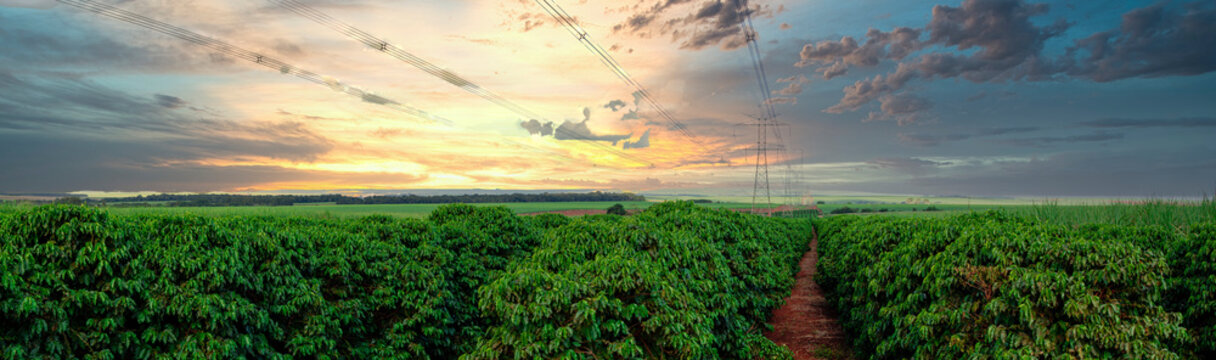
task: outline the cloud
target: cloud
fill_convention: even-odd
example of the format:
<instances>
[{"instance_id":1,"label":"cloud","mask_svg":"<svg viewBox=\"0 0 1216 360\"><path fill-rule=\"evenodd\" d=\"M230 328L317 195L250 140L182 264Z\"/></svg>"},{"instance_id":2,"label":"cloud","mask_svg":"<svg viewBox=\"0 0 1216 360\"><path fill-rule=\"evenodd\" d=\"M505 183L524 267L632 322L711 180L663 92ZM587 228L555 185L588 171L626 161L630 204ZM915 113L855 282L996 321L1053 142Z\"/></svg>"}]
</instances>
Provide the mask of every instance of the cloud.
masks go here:
<instances>
[{"instance_id":1,"label":"cloud","mask_svg":"<svg viewBox=\"0 0 1216 360\"><path fill-rule=\"evenodd\" d=\"M650 135L651 131L647 130L636 142L632 142L628 141L624 142L623 147L625 149L635 149L650 148Z\"/></svg>"},{"instance_id":2,"label":"cloud","mask_svg":"<svg viewBox=\"0 0 1216 360\"><path fill-rule=\"evenodd\" d=\"M36 9L49 9L54 7L59 3L54 0L0 0L0 7L12 7Z\"/></svg>"},{"instance_id":3,"label":"cloud","mask_svg":"<svg viewBox=\"0 0 1216 360\"><path fill-rule=\"evenodd\" d=\"M890 171L875 164L868 164L859 169L849 169L839 166L821 172L826 180L811 180L812 186L820 191L856 193L880 191L884 193L940 195L1053 197L1062 196L1125 197L1199 196L1212 190L1212 179L1216 178L1216 160L1210 156L1216 149L1208 143L1171 151L1145 151L1141 149L1120 150L1116 148L1090 152L1066 152L1030 157L1015 156L935 158L925 160L940 163L949 162L949 166L922 165L927 169L920 172L906 172ZM909 166L916 169L917 161L911 161ZM849 177L847 181L834 180L841 177Z\"/></svg>"},{"instance_id":4,"label":"cloud","mask_svg":"<svg viewBox=\"0 0 1216 360\"><path fill-rule=\"evenodd\" d=\"M633 134L609 135L603 135L595 134L587 125L591 117L591 112L589 108L583 108L582 112L584 116L583 121L576 121L566 120L555 129L552 122L541 122L534 119L520 123L521 128L526 129L531 135L552 136L557 140L574 140L611 142L613 145L617 145L621 141L630 139ZM648 145L648 137L644 137ZM639 144L643 141L639 139Z\"/></svg>"},{"instance_id":5,"label":"cloud","mask_svg":"<svg viewBox=\"0 0 1216 360\"><path fill-rule=\"evenodd\" d=\"M974 136L970 134L930 134L908 133L901 133L897 135L900 140L905 142L920 146L928 147L937 146L943 143L948 142L960 141L969 139Z\"/></svg>"},{"instance_id":6,"label":"cloud","mask_svg":"<svg viewBox=\"0 0 1216 360\"><path fill-rule=\"evenodd\" d=\"M621 118L622 121L631 120L640 120L641 118L636 109L635 110L631 110L624 114Z\"/></svg>"},{"instance_id":7,"label":"cloud","mask_svg":"<svg viewBox=\"0 0 1216 360\"><path fill-rule=\"evenodd\" d=\"M610 142L614 145L621 141L630 139L633 134L611 135L598 135L592 132L587 125L587 120L580 122L564 121L555 131L555 139L560 140L582 140Z\"/></svg>"},{"instance_id":8,"label":"cloud","mask_svg":"<svg viewBox=\"0 0 1216 360\"><path fill-rule=\"evenodd\" d=\"M931 171L943 166L952 165L948 162L941 162L909 157L895 157L891 158L883 158L867 161L867 164L875 168L884 169L888 169L903 173L918 174L923 174Z\"/></svg>"},{"instance_id":9,"label":"cloud","mask_svg":"<svg viewBox=\"0 0 1216 360\"><path fill-rule=\"evenodd\" d=\"M773 97L766 102L769 104L779 104L796 105L798 101L796 97Z\"/></svg>"},{"instance_id":10,"label":"cloud","mask_svg":"<svg viewBox=\"0 0 1216 360\"><path fill-rule=\"evenodd\" d=\"M114 35L112 31L103 31L86 22L57 11L17 14L0 11L0 49L20 49L12 51L0 51L0 69L20 69L27 68L33 71L76 71L83 67L143 71L168 71L193 73L218 69L232 61L221 56L218 60L207 56L209 50L179 42L165 41L157 37L123 37Z\"/></svg>"},{"instance_id":11,"label":"cloud","mask_svg":"<svg viewBox=\"0 0 1216 360\"><path fill-rule=\"evenodd\" d=\"M1216 127L1216 118L1198 117L1193 118L1153 119L1130 119L1110 118L1081 122L1083 126L1098 128L1185 128Z\"/></svg>"},{"instance_id":12,"label":"cloud","mask_svg":"<svg viewBox=\"0 0 1216 360\"><path fill-rule=\"evenodd\" d=\"M624 101L617 99L619 100L612 100L607 104L602 107L609 109L614 112L618 112L622 108L626 107L628 105Z\"/></svg>"},{"instance_id":13,"label":"cloud","mask_svg":"<svg viewBox=\"0 0 1216 360\"><path fill-rule=\"evenodd\" d=\"M525 122L521 122L520 126L528 131L531 135L552 136L554 132L553 122L546 122L542 124L541 122L535 119L530 120Z\"/></svg>"},{"instance_id":14,"label":"cloud","mask_svg":"<svg viewBox=\"0 0 1216 360\"><path fill-rule=\"evenodd\" d=\"M997 128L981 129L964 133L936 134L912 133L902 133L898 134L898 138L904 142L919 146L928 147L938 146L943 143L961 141L976 138L999 136L1005 135L1040 131L1042 128L1034 127L1007 127L1005 128Z\"/></svg>"},{"instance_id":15,"label":"cloud","mask_svg":"<svg viewBox=\"0 0 1216 360\"><path fill-rule=\"evenodd\" d=\"M1069 49L1069 56L1088 54L1068 70L1069 75L1099 82L1106 82L1138 77L1151 78L1157 77L1198 75L1216 71L1216 36L1216 5L1209 1L1188 3L1180 13L1163 2L1147 7L1133 10L1123 15L1122 23L1119 29L1097 33L1077 41L1075 46Z\"/></svg>"},{"instance_id":16,"label":"cloud","mask_svg":"<svg viewBox=\"0 0 1216 360\"><path fill-rule=\"evenodd\" d=\"M1100 142L1105 142L1115 140L1123 139L1126 134L1120 133L1097 132L1092 134L1057 137L1042 137L1001 140L1000 142L1016 146L1041 147L1048 145L1060 143Z\"/></svg>"},{"instance_id":17,"label":"cloud","mask_svg":"<svg viewBox=\"0 0 1216 360\"><path fill-rule=\"evenodd\" d=\"M304 170L268 165L211 165L182 160L195 158L197 154L187 151L173 140L138 138L103 138L87 136L65 136L53 134L13 134L0 132L0 149L6 156L0 158L0 167L22 170L0 172L0 188L13 192L63 192L80 190L188 192L234 191L276 183L299 183L320 182L363 186L372 183L383 183L390 179L397 184L407 184L425 180L425 175L348 173Z\"/></svg>"},{"instance_id":18,"label":"cloud","mask_svg":"<svg viewBox=\"0 0 1216 360\"><path fill-rule=\"evenodd\" d=\"M162 94L151 97L136 96L100 85L78 75L69 74L15 75L0 71L0 154L0 168L21 170L0 173L0 189L16 191L67 191L87 189L114 190L214 191L252 185L269 180L287 180L304 172L270 166L214 166L202 164L216 160L239 162L246 159L263 159L269 161L311 162L334 149L333 142L297 121L263 121L196 118L197 113L182 110L188 101L176 96Z\"/></svg>"},{"instance_id":19,"label":"cloud","mask_svg":"<svg viewBox=\"0 0 1216 360\"><path fill-rule=\"evenodd\" d=\"M143 140L163 148L152 153L167 159L187 160L222 157L264 157L294 161L310 161L333 148L331 140L312 132L299 122L259 122L193 118L180 113L176 107L165 107L167 101L170 105L183 104L187 101L166 94L150 99L135 96L100 85L78 76L69 74L34 76L21 76L0 72L0 130L19 131L26 134L51 134L64 137L98 137L155 139Z\"/></svg>"},{"instance_id":20,"label":"cloud","mask_svg":"<svg viewBox=\"0 0 1216 360\"><path fill-rule=\"evenodd\" d=\"M646 38L660 36L668 36L683 49L698 50L716 46L724 50L733 50L746 45L741 26L748 14L755 16L771 15L772 11L769 5L745 6L742 0L660 0L630 16L623 22L612 27L614 32L631 34Z\"/></svg>"},{"instance_id":21,"label":"cloud","mask_svg":"<svg viewBox=\"0 0 1216 360\"><path fill-rule=\"evenodd\" d=\"M960 78L977 83L1009 81L1043 81L1071 77L1103 82L1129 78L1196 75L1216 71L1216 37L1209 36L1216 31L1216 7L1196 2L1186 4L1182 13L1163 3L1125 13L1121 29L1101 32L1079 40L1057 59L1043 54L1045 44L1070 29L1071 24L1062 19L1052 22L1033 21L1049 13L1049 5L1027 3L1022 0L965 0L959 7L936 5L932 11L932 19L923 29L897 28L889 33L871 28L863 45L850 36L837 41L824 41L803 46L798 67L814 66L825 79L846 75L852 67L876 67L884 61L896 62L895 71L859 80L845 88L843 99L824 111L831 113L855 112L862 106L898 93L911 81Z\"/></svg>"},{"instance_id":22,"label":"cloud","mask_svg":"<svg viewBox=\"0 0 1216 360\"><path fill-rule=\"evenodd\" d=\"M933 104L927 100L918 96L907 94L898 94L900 95L886 96L880 99L881 104L880 108L880 112L871 112L865 121L894 120L901 126L908 125L922 121L925 117L924 112L932 108Z\"/></svg>"},{"instance_id":23,"label":"cloud","mask_svg":"<svg viewBox=\"0 0 1216 360\"><path fill-rule=\"evenodd\" d=\"M924 45L919 40L922 30L902 27L889 32L883 32L876 29L870 29L866 34L867 39L865 43L860 45L855 38L847 36L838 41L826 41L804 45L799 55L801 59L795 66L802 67L821 65L815 71L821 74L824 79L830 79L847 74L849 67L854 66L875 67L884 59L901 60Z\"/></svg>"},{"instance_id":24,"label":"cloud","mask_svg":"<svg viewBox=\"0 0 1216 360\"><path fill-rule=\"evenodd\" d=\"M788 83L787 87L782 89L773 91L773 95L794 96L802 93L803 89L802 85L811 82L803 75L790 76L792 77L782 78L777 80L778 83Z\"/></svg>"},{"instance_id":25,"label":"cloud","mask_svg":"<svg viewBox=\"0 0 1216 360\"><path fill-rule=\"evenodd\" d=\"M159 94L155 94L154 99L156 100L157 104L163 107L173 109L184 107L187 103L182 99L174 96Z\"/></svg>"}]
</instances>

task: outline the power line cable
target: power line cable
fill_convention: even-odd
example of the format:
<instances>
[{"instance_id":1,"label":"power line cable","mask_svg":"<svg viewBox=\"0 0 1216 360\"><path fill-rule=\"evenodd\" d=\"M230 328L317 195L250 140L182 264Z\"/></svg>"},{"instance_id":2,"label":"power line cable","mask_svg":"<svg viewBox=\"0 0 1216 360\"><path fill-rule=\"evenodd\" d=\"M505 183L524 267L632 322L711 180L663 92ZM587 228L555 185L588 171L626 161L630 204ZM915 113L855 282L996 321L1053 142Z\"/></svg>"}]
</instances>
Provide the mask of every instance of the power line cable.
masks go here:
<instances>
[{"instance_id":1,"label":"power line cable","mask_svg":"<svg viewBox=\"0 0 1216 360\"><path fill-rule=\"evenodd\" d=\"M286 62L262 53L252 51L135 13L105 4L87 0L56 0L62 3L93 13L162 33L212 50L230 57L244 60L317 84L357 97L367 102L387 107L424 120L429 123L438 123L448 127L453 127L454 123L447 119L354 86L348 85L329 77L297 67ZM510 144L556 155L566 159L568 155L522 143L503 137L501 140Z\"/></svg>"},{"instance_id":2,"label":"power line cable","mask_svg":"<svg viewBox=\"0 0 1216 360\"><path fill-rule=\"evenodd\" d=\"M87 0L57 0L60 2L90 12L159 32L204 47L231 57L248 61L317 84L357 97L367 102L387 107L413 116L428 122L452 125L452 121L417 108L359 88L354 86L348 85L329 77L297 67L271 56L249 50L141 15L105 4Z\"/></svg>"},{"instance_id":3,"label":"power line cable","mask_svg":"<svg viewBox=\"0 0 1216 360\"><path fill-rule=\"evenodd\" d=\"M635 89L635 93L654 109L668 124L670 129L675 130L705 152L711 152L689 129L687 125L678 120L652 96L650 92L641 84L634 80L609 52L592 40L589 33L578 24L577 20L572 17L558 4L549 0L534 0L539 5L590 51L598 57L602 63L627 84Z\"/></svg>"},{"instance_id":4,"label":"power line cable","mask_svg":"<svg viewBox=\"0 0 1216 360\"><path fill-rule=\"evenodd\" d=\"M511 111L529 120L541 121L544 117L472 82L461 76L438 66L387 41L295 0L267 0L308 19L330 28L367 46L376 51L381 52L413 66L429 74ZM565 137L586 143L617 156L643 164L653 164L646 160L625 152L559 126L556 131Z\"/></svg>"}]
</instances>

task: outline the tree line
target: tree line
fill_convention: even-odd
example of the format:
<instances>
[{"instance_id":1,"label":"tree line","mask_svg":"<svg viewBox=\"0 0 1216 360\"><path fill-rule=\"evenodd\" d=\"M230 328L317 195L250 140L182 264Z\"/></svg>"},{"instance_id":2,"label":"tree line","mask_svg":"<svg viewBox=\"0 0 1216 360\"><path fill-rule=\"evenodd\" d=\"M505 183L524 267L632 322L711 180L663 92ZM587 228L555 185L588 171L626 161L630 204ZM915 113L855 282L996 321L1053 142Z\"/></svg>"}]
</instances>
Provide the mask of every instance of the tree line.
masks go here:
<instances>
[{"instance_id":1,"label":"tree line","mask_svg":"<svg viewBox=\"0 0 1216 360\"><path fill-rule=\"evenodd\" d=\"M440 195L383 195L360 197L337 194L313 195L246 195L224 194L187 194L183 195L163 194L110 199L105 200L104 204L112 206L143 206L149 203L160 203L166 206L189 207L267 206L291 206L297 204L319 204L330 203L342 205L404 204L502 203L539 202L614 202L647 201L644 196L631 193L596 192L586 193L492 194Z\"/></svg>"}]
</instances>

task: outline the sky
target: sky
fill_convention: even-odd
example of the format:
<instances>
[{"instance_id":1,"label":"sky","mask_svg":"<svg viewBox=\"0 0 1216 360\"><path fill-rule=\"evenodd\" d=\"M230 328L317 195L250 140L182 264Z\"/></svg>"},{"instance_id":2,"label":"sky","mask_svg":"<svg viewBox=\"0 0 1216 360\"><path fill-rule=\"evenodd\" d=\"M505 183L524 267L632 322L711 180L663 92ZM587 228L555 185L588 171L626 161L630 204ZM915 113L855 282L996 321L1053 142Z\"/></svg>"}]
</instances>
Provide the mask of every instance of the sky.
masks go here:
<instances>
[{"instance_id":1,"label":"sky","mask_svg":"<svg viewBox=\"0 0 1216 360\"><path fill-rule=\"evenodd\" d=\"M378 49L291 10L280 0L171 1L167 0L0 0L0 175L0 193L115 192L206 192L377 191L397 189L574 189L751 195L756 167L757 129L766 99L779 115L766 133L772 194L880 194L1051 197L1199 196L1216 190L1216 4L1210 1L822 0L653 0L555 0L661 108L653 106L533 0L294 1L384 42ZM192 32L196 43L89 11L91 4L114 7ZM750 13L771 93L763 97L741 24Z\"/></svg>"}]
</instances>

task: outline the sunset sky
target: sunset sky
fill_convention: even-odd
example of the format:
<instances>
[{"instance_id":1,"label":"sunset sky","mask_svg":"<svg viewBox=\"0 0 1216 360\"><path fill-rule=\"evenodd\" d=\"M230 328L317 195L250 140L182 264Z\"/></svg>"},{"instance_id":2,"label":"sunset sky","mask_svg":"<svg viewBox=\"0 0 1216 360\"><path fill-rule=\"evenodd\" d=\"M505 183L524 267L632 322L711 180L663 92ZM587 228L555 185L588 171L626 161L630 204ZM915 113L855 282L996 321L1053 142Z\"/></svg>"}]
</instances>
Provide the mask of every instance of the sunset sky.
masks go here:
<instances>
[{"instance_id":1,"label":"sunset sky","mask_svg":"<svg viewBox=\"0 0 1216 360\"><path fill-rule=\"evenodd\" d=\"M348 37L266 0L93 0L162 21L315 73L324 81L311 82L163 34L67 5L37 0L0 0L0 113L0 193L93 191L224 192L420 189L586 189L751 195L756 128L744 126L760 114L761 96L744 40L736 0L557 0L693 137L678 131L532 0L451 0L373 1L299 0L321 12L360 29L541 117L536 122ZM794 192L999 196L1195 196L1216 191L1216 7L1213 1L809 0L755 0L750 3L777 112L785 152L769 154L774 188L783 187L787 172ZM430 121L401 110L407 106L451 122ZM579 142L562 133L593 139Z\"/></svg>"}]
</instances>

